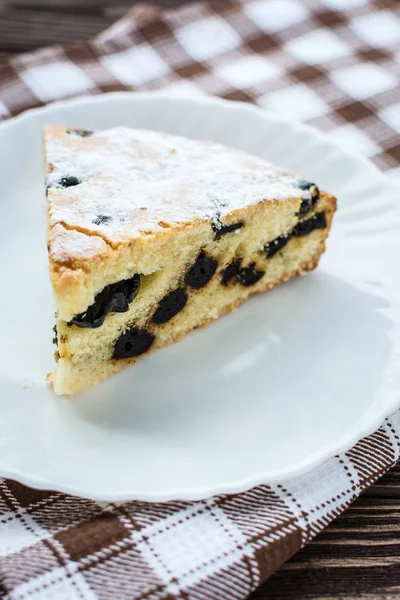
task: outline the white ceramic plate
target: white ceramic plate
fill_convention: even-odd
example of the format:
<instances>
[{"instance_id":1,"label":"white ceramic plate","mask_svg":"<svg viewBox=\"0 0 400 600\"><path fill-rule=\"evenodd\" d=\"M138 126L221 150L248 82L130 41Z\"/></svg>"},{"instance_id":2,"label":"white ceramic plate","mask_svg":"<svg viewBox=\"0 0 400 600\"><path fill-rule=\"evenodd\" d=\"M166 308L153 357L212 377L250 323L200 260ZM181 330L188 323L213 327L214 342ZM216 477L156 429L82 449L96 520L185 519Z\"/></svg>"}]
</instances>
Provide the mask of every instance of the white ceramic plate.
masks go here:
<instances>
[{"instance_id":1,"label":"white ceramic plate","mask_svg":"<svg viewBox=\"0 0 400 600\"><path fill-rule=\"evenodd\" d=\"M317 132L247 105L211 99L173 99L155 94L121 93L70 101L31 111L0 126L1 235L0 240L0 473L34 487L55 489L95 499L142 499L154 501L178 498L195 499L222 492L238 492L262 482L271 482L304 473L374 430L400 403L400 297L399 274L400 246L400 201L398 187L364 159L350 154ZM224 317L207 329L194 332L178 344L139 361L137 365L73 401L60 401L45 384L45 374L53 368L51 333L54 309L48 276L45 237L46 210L41 167L41 126L46 122L89 128L105 128L117 125L150 128L221 142L265 157L334 192L340 202L327 252L316 272L249 301L234 314Z\"/></svg>"}]
</instances>

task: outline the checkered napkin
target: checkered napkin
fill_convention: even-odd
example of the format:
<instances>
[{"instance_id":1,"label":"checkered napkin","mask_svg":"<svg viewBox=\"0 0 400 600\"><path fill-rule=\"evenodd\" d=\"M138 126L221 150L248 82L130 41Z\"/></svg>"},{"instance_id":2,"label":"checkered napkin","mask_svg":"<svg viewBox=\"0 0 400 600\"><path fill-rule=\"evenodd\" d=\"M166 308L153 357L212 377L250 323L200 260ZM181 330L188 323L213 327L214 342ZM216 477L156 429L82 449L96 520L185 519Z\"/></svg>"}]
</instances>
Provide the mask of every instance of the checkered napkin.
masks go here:
<instances>
[{"instance_id":1,"label":"checkered napkin","mask_svg":"<svg viewBox=\"0 0 400 600\"><path fill-rule=\"evenodd\" d=\"M165 12L153 6L141 6L93 41L64 48L54 47L14 58L0 65L0 116L6 118L28 108L70 96L124 89L150 89L169 88L175 94L216 94L226 98L249 101L319 127L350 147L355 147L396 177L400 175L400 5L398 0L215 0ZM229 600L245 598L278 567L338 515L367 487L400 458L400 411L385 422L379 430L342 455L334 458L305 476L275 485L264 485L237 496L221 496L196 503L176 502L157 504L134 502L111 504L94 502L51 492L34 491L9 480L0 481L0 594L10 600L128 600L153 600L181 598L187 600Z\"/></svg>"}]
</instances>

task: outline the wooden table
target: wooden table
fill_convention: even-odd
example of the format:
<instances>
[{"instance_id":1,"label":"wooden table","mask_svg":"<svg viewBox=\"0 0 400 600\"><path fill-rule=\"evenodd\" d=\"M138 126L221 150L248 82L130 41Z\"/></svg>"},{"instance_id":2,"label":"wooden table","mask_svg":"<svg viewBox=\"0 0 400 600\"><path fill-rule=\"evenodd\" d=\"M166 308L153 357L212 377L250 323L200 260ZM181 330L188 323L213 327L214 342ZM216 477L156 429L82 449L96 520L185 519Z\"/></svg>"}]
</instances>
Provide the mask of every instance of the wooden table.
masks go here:
<instances>
[{"instance_id":1,"label":"wooden table","mask_svg":"<svg viewBox=\"0 0 400 600\"><path fill-rule=\"evenodd\" d=\"M251 600L316 599L362 599L381 598L387 600L400 599L400 467L398 466L367 491L340 517L326 530L275 574L271 579L252 595ZM125 13L133 3L127 0L0 0L0 58L54 43L64 44L89 38L105 28ZM157 0L164 6L178 5L183 0Z\"/></svg>"}]
</instances>

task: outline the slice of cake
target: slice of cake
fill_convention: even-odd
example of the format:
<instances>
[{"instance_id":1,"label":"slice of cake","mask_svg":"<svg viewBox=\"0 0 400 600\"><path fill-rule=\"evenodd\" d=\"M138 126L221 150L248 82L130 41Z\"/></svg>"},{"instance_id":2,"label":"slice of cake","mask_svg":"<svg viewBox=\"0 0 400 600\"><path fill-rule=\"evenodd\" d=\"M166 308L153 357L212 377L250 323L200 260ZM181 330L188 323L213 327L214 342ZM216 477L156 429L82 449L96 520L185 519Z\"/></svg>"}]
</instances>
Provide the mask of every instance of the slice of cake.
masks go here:
<instances>
[{"instance_id":1,"label":"slice of cake","mask_svg":"<svg viewBox=\"0 0 400 600\"><path fill-rule=\"evenodd\" d=\"M335 198L312 183L301 180L261 159L211 142L196 141L157 132L119 128L97 132L47 125L44 136L45 164L48 205L48 244L51 280L56 302L56 370L48 376L57 394L74 394L92 386L136 361L137 357L181 339L190 330L207 324L236 307L252 294L272 288L281 282L315 268L324 249L336 204Z\"/></svg>"}]
</instances>

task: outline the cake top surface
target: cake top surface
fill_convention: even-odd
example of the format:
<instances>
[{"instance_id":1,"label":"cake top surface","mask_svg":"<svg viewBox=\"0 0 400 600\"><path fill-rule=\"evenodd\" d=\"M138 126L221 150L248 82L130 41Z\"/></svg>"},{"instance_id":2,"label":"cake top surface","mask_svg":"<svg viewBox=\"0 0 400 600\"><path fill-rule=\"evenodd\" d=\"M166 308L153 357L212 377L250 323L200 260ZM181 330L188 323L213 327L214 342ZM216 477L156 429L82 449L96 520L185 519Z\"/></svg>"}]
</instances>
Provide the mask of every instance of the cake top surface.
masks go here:
<instances>
[{"instance_id":1,"label":"cake top surface","mask_svg":"<svg viewBox=\"0 0 400 600\"><path fill-rule=\"evenodd\" d=\"M99 237L112 245L159 231L167 226L199 219L209 219L218 227L221 219L230 212L268 199L281 200L302 195L294 175L269 163L263 159L211 142L198 141L158 132L118 127L96 133L57 126L45 126L45 153L50 225L53 239L59 236L57 243L61 252L63 243L69 238L64 229L79 231L83 235L74 237L74 247L77 253L87 252L92 242L86 238L91 236L93 244L99 244ZM58 223L64 227L55 227Z\"/></svg>"}]
</instances>

